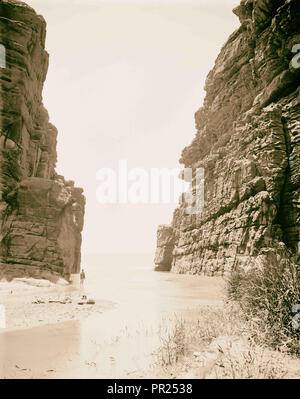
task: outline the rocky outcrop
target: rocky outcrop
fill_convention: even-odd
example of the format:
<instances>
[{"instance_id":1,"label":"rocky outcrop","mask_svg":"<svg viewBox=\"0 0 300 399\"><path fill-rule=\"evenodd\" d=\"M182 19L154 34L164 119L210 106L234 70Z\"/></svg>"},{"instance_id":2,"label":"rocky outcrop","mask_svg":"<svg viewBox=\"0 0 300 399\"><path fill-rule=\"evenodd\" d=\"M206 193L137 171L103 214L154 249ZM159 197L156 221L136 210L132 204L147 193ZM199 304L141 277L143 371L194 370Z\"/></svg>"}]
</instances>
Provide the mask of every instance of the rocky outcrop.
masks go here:
<instances>
[{"instance_id":1,"label":"rocky outcrop","mask_svg":"<svg viewBox=\"0 0 300 399\"><path fill-rule=\"evenodd\" d=\"M250 267L257 262L280 262L291 257L299 262L300 184L300 70L295 63L295 54L291 53L295 44L300 44L300 4L298 0L242 0L240 5L234 11L241 21L241 27L232 34L223 48L206 80L206 96L203 107L196 112L195 117L197 132L193 142L183 150L180 162L186 167L205 169L205 203L203 211L190 216L185 212L186 204L182 203L175 211L168 240L175 242L171 262L171 270L180 273L222 275L237 267ZM158 255L163 244L158 235ZM160 256L155 261L160 265Z\"/></svg>"},{"instance_id":2,"label":"rocky outcrop","mask_svg":"<svg viewBox=\"0 0 300 399\"><path fill-rule=\"evenodd\" d=\"M159 225L157 233L157 246L155 258L155 265L156 263L155 271L170 271L172 262L172 255L174 247L174 243L173 230L171 226L165 225Z\"/></svg>"},{"instance_id":3,"label":"rocky outcrop","mask_svg":"<svg viewBox=\"0 0 300 399\"><path fill-rule=\"evenodd\" d=\"M3 0L0 4L0 42L6 48L6 68L0 68L0 216L1 220L0 231L0 277L10 278L24 276L38 277L52 275L62 275L66 277L80 271L80 252L85 200L82 194L83 190L75 187L72 181L67 182L55 172L57 130L49 121L49 116L42 103L42 91L47 72L49 57L45 49L46 24L43 18L37 15L34 10L22 2L14 0Z\"/></svg>"}]
</instances>

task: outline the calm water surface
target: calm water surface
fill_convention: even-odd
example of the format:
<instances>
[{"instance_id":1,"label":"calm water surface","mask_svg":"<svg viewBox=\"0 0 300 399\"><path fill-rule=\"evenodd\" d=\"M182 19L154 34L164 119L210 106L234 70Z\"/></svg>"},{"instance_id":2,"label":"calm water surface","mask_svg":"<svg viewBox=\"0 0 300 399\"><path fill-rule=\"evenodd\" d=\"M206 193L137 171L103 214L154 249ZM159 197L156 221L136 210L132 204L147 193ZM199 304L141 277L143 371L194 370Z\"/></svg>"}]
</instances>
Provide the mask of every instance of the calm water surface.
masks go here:
<instances>
[{"instance_id":1,"label":"calm water surface","mask_svg":"<svg viewBox=\"0 0 300 399\"><path fill-rule=\"evenodd\" d=\"M197 311L200 307L220 304L223 297L223 281L219 278L152 272L152 259L148 257L127 255L120 257L91 257L85 267L86 274L85 293L97 301L111 301L112 307L101 314L96 314L81 322L76 321L0 334L0 356L2 377L32 378L126 378L149 366L153 360L152 354L159 342L159 328L169 324L174 317L197 318Z\"/></svg>"}]
</instances>

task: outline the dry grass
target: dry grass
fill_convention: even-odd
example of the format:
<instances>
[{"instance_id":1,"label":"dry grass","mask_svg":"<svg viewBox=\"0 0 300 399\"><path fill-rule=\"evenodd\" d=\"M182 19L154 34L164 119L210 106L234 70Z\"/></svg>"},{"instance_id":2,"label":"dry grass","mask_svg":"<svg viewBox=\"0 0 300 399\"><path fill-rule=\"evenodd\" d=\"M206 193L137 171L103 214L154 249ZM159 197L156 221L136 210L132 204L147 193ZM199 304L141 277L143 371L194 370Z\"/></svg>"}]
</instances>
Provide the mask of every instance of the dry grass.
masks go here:
<instances>
[{"instance_id":1,"label":"dry grass","mask_svg":"<svg viewBox=\"0 0 300 399\"><path fill-rule=\"evenodd\" d=\"M243 379L281 379L285 377L287 373L286 363L287 359L284 355L270 350L265 347L259 346L249 341L242 349L239 353L234 353L233 346L224 348L219 347L220 355L217 365L214 370L214 375L216 378Z\"/></svg>"},{"instance_id":2,"label":"dry grass","mask_svg":"<svg viewBox=\"0 0 300 399\"><path fill-rule=\"evenodd\" d=\"M228 279L227 286L228 303L223 307L218 308L200 309L196 320L184 320L176 318L164 322L160 330L160 340L161 344L156 354L156 364L163 368L166 376L204 378L233 378L252 379L262 378L266 379L283 378L287 375L292 378L299 378L299 360L289 355L300 356L300 328L297 324L300 320L295 318L295 305L300 304L300 271L293 259L288 256L282 257L275 253L271 253L266 257L259 258L246 270L235 270Z\"/></svg>"},{"instance_id":3,"label":"dry grass","mask_svg":"<svg viewBox=\"0 0 300 399\"><path fill-rule=\"evenodd\" d=\"M270 350L263 345L259 345L251 338L252 332L248 323L237 306L228 303L224 308L211 308L199 309L196 320L186 320L176 317L163 321L160 330L160 346L155 353L155 367L162 369L164 377L216 378L244 379L259 378L269 379L276 378L283 378L286 373L286 355Z\"/></svg>"},{"instance_id":4,"label":"dry grass","mask_svg":"<svg viewBox=\"0 0 300 399\"><path fill-rule=\"evenodd\" d=\"M160 325L158 335L159 333L160 346L156 353L156 357L158 364L164 367L169 366L176 363L182 356L186 355L188 348L187 336L186 325L183 319L177 318L175 315L174 319L170 319L166 320Z\"/></svg>"}]
</instances>

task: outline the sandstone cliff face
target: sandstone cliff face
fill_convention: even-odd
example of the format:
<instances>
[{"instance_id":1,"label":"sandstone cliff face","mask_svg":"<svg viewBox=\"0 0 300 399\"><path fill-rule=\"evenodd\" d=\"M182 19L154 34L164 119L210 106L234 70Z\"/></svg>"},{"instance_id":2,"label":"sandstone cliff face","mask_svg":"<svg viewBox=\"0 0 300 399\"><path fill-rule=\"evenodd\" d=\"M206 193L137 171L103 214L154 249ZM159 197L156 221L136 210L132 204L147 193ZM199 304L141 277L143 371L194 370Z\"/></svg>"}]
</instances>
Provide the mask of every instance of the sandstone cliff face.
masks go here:
<instances>
[{"instance_id":1,"label":"sandstone cliff face","mask_svg":"<svg viewBox=\"0 0 300 399\"><path fill-rule=\"evenodd\" d=\"M300 246L299 242L300 204L300 68L295 68L292 63L293 56L292 49L295 44L300 44L300 0L242 0L240 6L234 10L241 22L240 28L233 33L223 48L206 80L206 96L203 107L196 112L195 117L197 132L192 144L183 150L181 160L185 167L205 168L205 205L203 211L196 215L186 215L184 202L175 212L171 226L168 230L169 238L161 242L159 232L156 265L180 273L219 275L230 272L235 267L249 267L258 262L281 262L290 257L299 261ZM165 248L164 242L173 242L172 255L167 262L159 255Z\"/></svg>"},{"instance_id":2,"label":"sandstone cliff face","mask_svg":"<svg viewBox=\"0 0 300 399\"><path fill-rule=\"evenodd\" d=\"M159 225L157 233L157 246L155 258L155 265L156 263L155 271L170 271L170 266L172 262L172 254L174 247L174 241L173 230L171 226L165 225Z\"/></svg>"},{"instance_id":3,"label":"sandstone cliff face","mask_svg":"<svg viewBox=\"0 0 300 399\"><path fill-rule=\"evenodd\" d=\"M0 1L0 43L6 47L6 68L0 68L0 223L0 277L33 276L61 275L66 276L80 271L80 252L85 200L82 194L83 190L75 187L72 181L68 182L55 173L57 129L49 122L49 116L42 103L42 91L48 68L48 54L45 50L46 23L42 17L37 15L34 10L22 2L13 0Z\"/></svg>"}]
</instances>

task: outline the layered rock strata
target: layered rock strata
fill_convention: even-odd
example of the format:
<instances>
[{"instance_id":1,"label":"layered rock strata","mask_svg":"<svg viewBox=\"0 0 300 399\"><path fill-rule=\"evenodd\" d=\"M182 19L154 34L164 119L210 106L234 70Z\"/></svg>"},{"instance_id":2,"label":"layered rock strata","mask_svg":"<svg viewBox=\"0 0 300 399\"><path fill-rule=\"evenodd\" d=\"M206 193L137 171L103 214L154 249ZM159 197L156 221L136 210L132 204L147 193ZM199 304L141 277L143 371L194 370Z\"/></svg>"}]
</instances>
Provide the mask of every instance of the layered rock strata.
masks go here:
<instances>
[{"instance_id":1,"label":"layered rock strata","mask_svg":"<svg viewBox=\"0 0 300 399\"><path fill-rule=\"evenodd\" d=\"M159 225L157 233L157 246L155 258L155 265L156 263L155 271L169 271L172 260L172 254L174 247L174 243L173 230L171 226L167 225Z\"/></svg>"},{"instance_id":2,"label":"layered rock strata","mask_svg":"<svg viewBox=\"0 0 300 399\"><path fill-rule=\"evenodd\" d=\"M172 223L163 239L159 229L156 267L181 273L216 275L223 275L238 267L251 267L258 262L280 262L291 257L299 262L300 200L300 73L299 54L294 53L298 43L300 48L300 2L296 0L243 0L233 12L240 18L241 27L232 34L222 49L206 81L206 96L203 106L194 114L197 132L193 142L183 150L180 162L186 167L205 169L205 204L203 210L197 214L191 215L186 214L186 204L182 203L174 213ZM165 257L161 255L164 251L172 254Z\"/></svg>"},{"instance_id":3,"label":"layered rock strata","mask_svg":"<svg viewBox=\"0 0 300 399\"><path fill-rule=\"evenodd\" d=\"M65 181L63 177L56 174L55 169L57 157L56 150L57 130L49 121L49 116L43 105L42 98L42 91L48 68L49 57L45 49L46 24L43 18L36 14L34 10L22 2L14 0L2 0L0 4L0 42L6 49L6 68L0 68L0 230L0 279L24 276L42 277L52 275L69 277L69 274L80 272L80 255L85 199L80 188L75 188L73 181Z\"/></svg>"}]
</instances>

